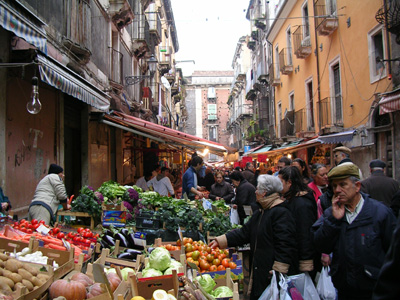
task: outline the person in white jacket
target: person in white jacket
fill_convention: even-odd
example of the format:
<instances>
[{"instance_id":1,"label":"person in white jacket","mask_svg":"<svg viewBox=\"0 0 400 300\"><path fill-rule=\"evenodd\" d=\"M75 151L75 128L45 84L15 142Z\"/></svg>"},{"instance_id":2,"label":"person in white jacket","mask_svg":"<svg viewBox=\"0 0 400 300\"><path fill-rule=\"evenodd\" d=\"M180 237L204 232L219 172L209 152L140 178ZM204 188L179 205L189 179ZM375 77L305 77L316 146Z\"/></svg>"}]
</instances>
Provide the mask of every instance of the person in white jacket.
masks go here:
<instances>
[{"instance_id":1,"label":"person in white jacket","mask_svg":"<svg viewBox=\"0 0 400 300\"><path fill-rule=\"evenodd\" d=\"M161 171L159 174L154 169L153 173L154 177L146 183L148 187L152 186L154 191L158 193L162 196L167 196L170 194L171 197L175 197L175 195L173 187L170 180L166 174L166 172L169 172L169 168L165 167L161 167Z\"/></svg>"},{"instance_id":2,"label":"person in white jacket","mask_svg":"<svg viewBox=\"0 0 400 300\"><path fill-rule=\"evenodd\" d=\"M55 164L51 164L48 173L37 185L33 199L29 207L28 220L36 219L40 220L44 220L46 224L50 224L55 221L55 217L60 203L66 211L72 208L67 202L68 198L63 180L64 179L63 168Z\"/></svg>"}]
</instances>

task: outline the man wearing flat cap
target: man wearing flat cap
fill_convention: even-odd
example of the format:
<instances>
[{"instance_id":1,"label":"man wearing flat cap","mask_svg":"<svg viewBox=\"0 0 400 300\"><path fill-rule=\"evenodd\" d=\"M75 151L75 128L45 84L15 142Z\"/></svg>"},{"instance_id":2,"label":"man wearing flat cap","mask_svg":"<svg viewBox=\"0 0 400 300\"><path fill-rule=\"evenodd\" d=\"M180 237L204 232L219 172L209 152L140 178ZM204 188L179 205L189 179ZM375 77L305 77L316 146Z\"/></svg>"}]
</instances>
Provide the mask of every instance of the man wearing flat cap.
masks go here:
<instances>
[{"instance_id":1,"label":"man wearing flat cap","mask_svg":"<svg viewBox=\"0 0 400 300\"><path fill-rule=\"evenodd\" d=\"M327 175L332 185L334 194L332 201L332 207L328 208L317 222L311 228L316 249L322 253L332 253L332 260L330 272L334 286L338 291L338 299L371 299L373 289L375 284L386 253L388 251L396 221L395 217L390 209L380 202L371 198L366 194L360 192L361 185L358 167L350 162L333 167Z\"/></svg>"},{"instance_id":2,"label":"man wearing flat cap","mask_svg":"<svg viewBox=\"0 0 400 300\"><path fill-rule=\"evenodd\" d=\"M68 199L67 194L63 180L64 178L63 168L60 166L52 163L49 168L48 173L37 185L33 199L29 207L28 216L29 220L35 219L44 220L47 225L51 224L55 222L55 217L60 203L66 211L72 208L67 201Z\"/></svg>"},{"instance_id":3,"label":"man wearing flat cap","mask_svg":"<svg viewBox=\"0 0 400 300\"><path fill-rule=\"evenodd\" d=\"M371 175L366 179L361 182L361 191L364 193L369 194L371 198L375 199L383 203L389 207L391 206L392 199L394 195L399 189L399 183L395 180L385 175L384 170L386 166L385 162L379 159L375 159L370 162L369 166Z\"/></svg>"},{"instance_id":4,"label":"man wearing flat cap","mask_svg":"<svg viewBox=\"0 0 400 300\"><path fill-rule=\"evenodd\" d=\"M350 158L351 151L352 150L347 147L343 146L340 146L333 149L335 165L338 165L347 162L352 162Z\"/></svg>"}]
</instances>

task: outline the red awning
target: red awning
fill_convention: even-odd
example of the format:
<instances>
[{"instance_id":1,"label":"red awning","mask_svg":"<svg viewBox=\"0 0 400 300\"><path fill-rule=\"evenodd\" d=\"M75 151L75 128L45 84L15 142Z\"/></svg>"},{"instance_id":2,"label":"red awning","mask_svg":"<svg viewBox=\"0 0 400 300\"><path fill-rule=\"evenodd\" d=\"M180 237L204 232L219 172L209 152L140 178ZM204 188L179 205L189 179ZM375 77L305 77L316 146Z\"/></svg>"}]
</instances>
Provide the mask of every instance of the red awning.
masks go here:
<instances>
[{"instance_id":1,"label":"red awning","mask_svg":"<svg viewBox=\"0 0 400 300\"><path fill-rule=\"evenodd\" d=\"M379 113L380 115L400 110L400 89L397 90L392 92L391 92L383 94L381 99L379 102Z\"/></svg>"},{"instance_id":2,"label":"red awning","mask_svg":"<svg viewBox=\"0 0 400 300\"><path fill-rule=\"evenodd\" d=\"M201 138L150 122L142 119L118 112L113 112L112 114L103 116L105 119L124 126L131 127L145 133L147 137L152 136L159 140L172 143L173 145L186 146L195 149L203 149L208 148L210 152L222 155L226 153L234 152L235 149L228 147L218 143Z\"/></svg>"}]
</instances>

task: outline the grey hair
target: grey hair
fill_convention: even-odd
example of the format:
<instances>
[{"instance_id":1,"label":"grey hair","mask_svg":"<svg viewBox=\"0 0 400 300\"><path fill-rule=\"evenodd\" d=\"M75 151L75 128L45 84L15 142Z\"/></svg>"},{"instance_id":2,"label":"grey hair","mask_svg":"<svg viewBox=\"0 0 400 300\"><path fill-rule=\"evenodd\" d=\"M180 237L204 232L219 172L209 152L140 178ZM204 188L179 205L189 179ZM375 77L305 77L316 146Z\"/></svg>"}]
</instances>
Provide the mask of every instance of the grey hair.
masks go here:
<instances>
[{"instance_id":1,"label":"grey hair","mask_svg":"<svg viewBox=\"0 0 400 300\"><path fill-rule=\"evenodd\" d=\"M266 192L268 194L278 192L278 193L282 191L283 187L281 180L276 176L264 174L263 175L259 175L257 180L258 182L257 187L258 191Z\"/></svg>"},{"instance_id":2,"label":"grey hair","mask_svg":"<svg viewBox=\"0 0 400 300\"><path fill-rule=\"evenodd\" d=\"M354 176L350 176L349 179L355 184L357 182L362 181L360 179Z\"/></svg>"}]
</instances>

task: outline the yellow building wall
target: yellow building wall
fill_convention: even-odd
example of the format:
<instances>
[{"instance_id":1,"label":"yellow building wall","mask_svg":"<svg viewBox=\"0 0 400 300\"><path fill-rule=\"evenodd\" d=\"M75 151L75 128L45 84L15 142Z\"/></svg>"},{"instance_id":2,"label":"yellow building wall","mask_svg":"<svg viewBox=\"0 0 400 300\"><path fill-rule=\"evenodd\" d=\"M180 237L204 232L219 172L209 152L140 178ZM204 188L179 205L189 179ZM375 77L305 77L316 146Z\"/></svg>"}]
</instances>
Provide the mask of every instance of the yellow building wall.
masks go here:
<instances>
[{"instance_id":1,"label":"yellow building wall","mask_svg":"<svg viewBox=\"0 0 400 300\"><path fill-rule=\"evenodd\" d=\"M306 59L297 59L293 50L293 35L292 39L292 50L293 72L288 75L280 74L281 85L275 87L276 122L280 121L286 109L289 111L289 94L294 90L295 106L295 112L306 107L306 79L313 78L314 110L315 134L321 133L318 123L319 118L318 111L318 97L317 60L314 50L318 49L319 63L320 89L320 98L332 97L330 63L338 58L340 66L340 76L342 95L343 123L344 128L358 127L367 123L371 106L375 98L374 94L390 90L391 81L384 76L376 82L370 83L370 70L368 40L368 32L381 25L375 20L375 14L382 5L381 1L371 0L356 1L352 0L337 0L337 7L339 18L339 26L330 36L317 36L318 45L316 46L314 18L309 17L312 52ZM302 7L305 2L296 0L296 3L281 27L276 37L272 42L274 49L278 43L279 51L287 47L286 36L286 30L290 26L292 35L298 25L302 25ZM308 1L309 16L314 16L313 1ZM282 114L279 118L277 106L280 101L282 106ZM279 59L273 50L275 63ZM347 21L350 17L350 27ZM295 69L300 70L295 73Z\"/></svg>"}]
</instances>

